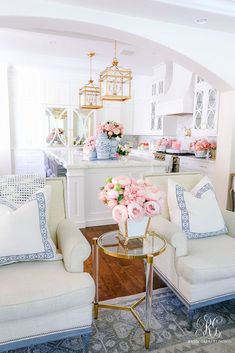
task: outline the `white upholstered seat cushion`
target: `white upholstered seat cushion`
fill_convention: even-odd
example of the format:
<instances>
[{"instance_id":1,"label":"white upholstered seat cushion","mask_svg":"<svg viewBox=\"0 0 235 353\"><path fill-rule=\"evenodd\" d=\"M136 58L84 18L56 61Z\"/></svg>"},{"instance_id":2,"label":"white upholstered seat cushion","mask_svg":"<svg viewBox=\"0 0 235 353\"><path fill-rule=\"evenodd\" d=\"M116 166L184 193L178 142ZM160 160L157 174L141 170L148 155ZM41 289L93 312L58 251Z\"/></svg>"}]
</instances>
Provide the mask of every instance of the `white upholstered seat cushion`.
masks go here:
<instances>
[{"instance_id":1,"label":"white upholstered seat cushion","mask_svg":"<svg viewBox=\"0 0 235 353\"><path fill-rule=\"evenodd\" d=\"M235 238L225 235L221 235L211 238L193 239L188 241L188 255L177 259L177 273L190 283L197 284L201 282L205 282L230 278L234 282L235 272Z\"/></svg>"},{"instance_id":2,"label":"white upholstered seat cushion","mask_svg":"<svg viewBox=\"0 0 235 353\"><path fill-rule=\"evenodd\" d=\"M0 282L5 284L1 286L0 297L0 322L28 318L66 310L69 309L86 306L92 302L94 297L94 281L88 273L70 273L65 270L64 265L62 261L55 261L53 262L42 262L18 263L0 267Z\"/></svg>"}]
</instances>

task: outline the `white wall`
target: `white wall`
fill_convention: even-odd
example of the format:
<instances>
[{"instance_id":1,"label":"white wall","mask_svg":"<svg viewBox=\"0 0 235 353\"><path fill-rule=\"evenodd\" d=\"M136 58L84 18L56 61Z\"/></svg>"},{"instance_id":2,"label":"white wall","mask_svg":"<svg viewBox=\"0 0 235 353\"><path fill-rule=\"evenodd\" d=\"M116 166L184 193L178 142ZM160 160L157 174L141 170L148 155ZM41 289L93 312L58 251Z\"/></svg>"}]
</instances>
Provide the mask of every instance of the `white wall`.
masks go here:
<instances>
[{"instance_id":1,"label":"white wall","mask_svg":"<svg viewBox=\"0 0 235 353\"><path fill-rule=\"evenodd\" d=\"M221 93L220 98L220 103L219 118L217 143L218 147L217 149L216 168L216 174L215 178L216 182L216 191L219 203L223 208L227 208L227 201L228 193L230 186L230 173L235 171L235 91Z\"/></svg>"},{"instance_id":2,"label":"white wall","mask_svg":"<svg viewBox=\"0 0 235 353\"><path fill-rule=\"evenodd\" d=\"M11 147L10 124L9 106L8 83L8 63L0 63L0 98L1 96L0 113L1 130L0 137L0 174L11 174L12 169L11 154Z\"/></svg>"}]
</instances>

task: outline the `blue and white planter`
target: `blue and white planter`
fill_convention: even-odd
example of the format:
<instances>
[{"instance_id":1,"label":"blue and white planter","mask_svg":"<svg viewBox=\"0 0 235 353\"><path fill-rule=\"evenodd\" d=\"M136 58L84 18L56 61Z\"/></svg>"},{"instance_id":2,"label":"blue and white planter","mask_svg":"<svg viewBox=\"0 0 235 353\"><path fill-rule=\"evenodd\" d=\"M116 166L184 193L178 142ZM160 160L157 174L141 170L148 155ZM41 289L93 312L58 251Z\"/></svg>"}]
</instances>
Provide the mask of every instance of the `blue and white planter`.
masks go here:
<instances>
[{"instance_id":1,"label":"blue and white planter","mask_svg":"<svg viewBox=\"0 0 235 353\"><path fill-rule=\"evenodd\" d=\"M101 160L105 160L110 158L111 146L111 142L108 138L106 133L100 133L96 141L96 145L97 159Z\"/></svg>"},{"instance_id":2,"label":"blue and white planter","mask_svg":"<svg viewBox=\"0 0 235 353\"><path fill-rule=\"evenodd\" d=\"M110 139L111 143L111 148L110 155L110 159L117 159L117 149L119 144L119 140L116 138L112 138Z\"/></svg>"}]
</instances>

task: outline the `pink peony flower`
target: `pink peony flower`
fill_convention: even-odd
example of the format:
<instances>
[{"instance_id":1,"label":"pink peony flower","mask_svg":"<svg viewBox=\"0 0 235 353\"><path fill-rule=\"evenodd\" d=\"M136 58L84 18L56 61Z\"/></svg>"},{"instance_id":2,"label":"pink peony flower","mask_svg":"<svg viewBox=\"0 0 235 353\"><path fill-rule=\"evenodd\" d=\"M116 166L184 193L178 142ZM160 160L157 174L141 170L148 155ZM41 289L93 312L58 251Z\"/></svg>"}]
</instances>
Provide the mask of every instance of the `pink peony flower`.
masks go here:
<instances>
[{"instance_id":1,"label":"pink peony flower","mask_svg":"<svg viewBox=\"0 0 235 353\"><path fill-rule=\"evenodd\" d=\"M127 209L129 218L132 220L139 221L143 218L144 214L144 209L137 203L133 202L133 203L128 204Z\"/></svg>"},{"instance_id":2,"label":"pink peony flower","mask_svg":"<svg viewBox=\"0 0 235 353\"><path fill-rule=\"evenodd\" d=\"M114 188L114 184L109 182L109 184L108 182L105 186L105 189L106 191Z\"/></svg>"},{"instance_id":3,"label":"pink peony flower","mask_svg":"<svg viewBox=\"0 0 235 353\"><path fill-rule=\"evenodd\" d=\"M99 200L103 202L106 202L107 201L106 194L105 190L101 190L99 194Z\"/></svg>"},{"instance_id":4,"label":"pink peony flower","mask_svg":"<svg viewBox=\"0 0 235 353\"><path fill-rule=\"evenodd\" d=\"M112 179L112 182L115 186L115 184L119 184L123 187L124 187L131 184L131 179L125 176L120 176L116 177Z\"/></svg>"},{"instance_id":5,"label":"pink peony flower","mask_svg":"<svg viewBox=\"0 0 235 353\"><path fill-rule=\"evenodd\" d=\"M115 128L114 127L113 132L115 135L119 135L121 131L119 130L121 129Z\"/></svg>"},{"instance_id":6,"label":"pink peony flower","mask_svg":"<svg viewBox=\"0 0 235 353\"><path fill-rule=\"evenodd\" d=\"M112 216L114 220L118 223L122 222L126 222L128 218L128 214L126 206L122 205L118 205L114 207L112 211Z\"/></svg>"},{"instance_id":7,"label":"pink peony flower","mask_svg":"<svg viewBox=\"0 0 235 353\"><path fill-rule=\"evenodd\" d=\"M115 200L111 200L109 201L108 202L108 208L109 206L112 210L116 205L117 207L118 202Z\"/></svg>"},{"instance_id":8,"label":"pink peony flower","mask_svg":"<svg viewBox=\"0 0 235 353\"><path fill-rule=\"evenodd\" d=\"M160 204L159 204L155 201L149 201L144 204L144 210L147 215L151 217L155 215L160 214L161 208Z\"/></svg>"},{"instance_id":9,"label":"pink peony flower","mask_svg":"<svg viewBox=\"0 0 235 353\"><path fill-rule=\"evenodd\" d=\"M107 191L107 200L114 200L118 198L119 194L116 190L112 189L111 189Z\"/></svg>"},{"instance_id":10,"label":"pink peony flower","mask_svg":"<svg viewBox=\"0 0 235 353\"><path fill-rule=\"evenodd\" d=\"M162 200L163 194L157 187L153 185L153 186L146 187L145 198L148 201L159 201L161 198Z\"/></svg>"}]
</instances>

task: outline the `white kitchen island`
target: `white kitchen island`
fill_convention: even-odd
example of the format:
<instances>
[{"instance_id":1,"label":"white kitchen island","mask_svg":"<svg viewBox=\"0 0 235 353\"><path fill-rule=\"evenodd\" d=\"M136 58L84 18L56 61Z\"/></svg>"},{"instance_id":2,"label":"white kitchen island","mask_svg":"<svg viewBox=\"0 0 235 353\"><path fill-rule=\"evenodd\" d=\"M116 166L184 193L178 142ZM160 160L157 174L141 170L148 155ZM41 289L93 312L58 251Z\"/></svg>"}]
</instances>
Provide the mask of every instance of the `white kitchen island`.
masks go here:
<instances>
[{"instance_id":1,"label":"white kitchen island","mask_svg":"<svg viewBox=\"0 0 235 353\"><path fill-rule=\"evenodd\" d=\"M82 160L81 153L75 149L52 149L44 151L48 156L52 156L56 159L58 163L62 164L67 171L68 214L71 219L77 223L80 228L88 226L94 226L114 223L111 214L111 210L101 203L98 197L99 189L105 184L105 180L110 176L114 177L120 175L124 175L138 179L148 174L153 173L165 172L165 162L152 159L146 159L135 156L131 156L126 160L106 160L86 161Z\"/></svg>"}]
</instances>

